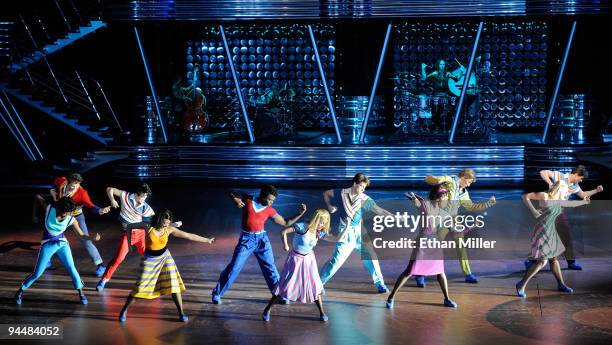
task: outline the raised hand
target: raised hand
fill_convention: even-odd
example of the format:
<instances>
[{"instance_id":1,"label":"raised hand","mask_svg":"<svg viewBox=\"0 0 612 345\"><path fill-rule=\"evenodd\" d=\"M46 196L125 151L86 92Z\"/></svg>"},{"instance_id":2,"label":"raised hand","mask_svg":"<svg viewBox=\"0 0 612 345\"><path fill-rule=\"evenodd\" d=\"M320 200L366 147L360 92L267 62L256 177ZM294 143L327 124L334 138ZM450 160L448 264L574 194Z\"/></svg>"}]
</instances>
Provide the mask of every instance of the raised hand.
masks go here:
<instances>
[{"instance_id":1,"label":"raised hand","mask_svg":"<svg viewBox=\"0 0 612 345\"><path fill-rule=\"evenodd\" d=\"M300 204L298 208L299 213L303 214L304 213L306 212L307 208L305 204Z\"/></svg>"}]
</instances>

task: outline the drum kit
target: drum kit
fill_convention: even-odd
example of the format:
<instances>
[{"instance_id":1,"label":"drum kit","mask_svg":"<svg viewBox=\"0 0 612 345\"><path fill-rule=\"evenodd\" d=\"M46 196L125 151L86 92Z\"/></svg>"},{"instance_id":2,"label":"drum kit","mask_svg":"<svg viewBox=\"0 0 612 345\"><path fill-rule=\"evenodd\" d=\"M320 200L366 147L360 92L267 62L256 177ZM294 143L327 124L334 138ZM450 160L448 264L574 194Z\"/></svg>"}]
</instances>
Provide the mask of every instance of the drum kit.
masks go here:
<instances>
[{"instance_id":1,"label":"drum kit","mask_svg":"<svg viewBox=\"0 0 612 345\"><path fill-rule=\"evenodd\" d=\"M399 109L403 110L404 120L402 123L395 123L396 127L401 127L402 132L406 134L440 134L447 133L449 128L452 111L455 107L457 102L457 97L447 94L433 93L432 87L426 87L424 82L412 74L401 72L391 79L395 81L396 93L400 97L395 99L400 103Z\"/></svg>"},{"instance_id":2,"label":"drum kit","mask_svg":"<svg viewBox=\"0 0 612 345\"><path fill-rule=\"evenodd\" d=\"M254 110L250 113L254 114L253 122L254 126L255 136L260 139L280 136L284 137L295 134L295 121L294 117L296 102L295 103L296 91L292 88L288 88L287 83L282 86L278 84L266 90L264 94L259 96L253 95L248 96L248 106Z\"/></svg>"},{"instance_id":3,"label":"drum kit","mask_svg":"<svg viewBox=\"0 0 612 345\"><path fill-rule=\"evenodd\" d=\"M395 81L396 103L400 103L394 107L401 112L403 121L396 121L395 127L399 127L404 134L435 135L444 135L449 133L463 84L465 76L455 80L449 78L447 92L434 93L432 87L427 85L421 78L407 72L399 72L391 79ZM461 133L466 134L487 135L488 129L483 126L478 115L478 108L471 111L464 111L460 128ZM465 109L469 108L470 102L476 102L479 92L476 78L473 72L468 82ZM459 66L456 70L451 72L455 75L460 75L464 67L457 61Z\"/></svg>"}]
</instances>

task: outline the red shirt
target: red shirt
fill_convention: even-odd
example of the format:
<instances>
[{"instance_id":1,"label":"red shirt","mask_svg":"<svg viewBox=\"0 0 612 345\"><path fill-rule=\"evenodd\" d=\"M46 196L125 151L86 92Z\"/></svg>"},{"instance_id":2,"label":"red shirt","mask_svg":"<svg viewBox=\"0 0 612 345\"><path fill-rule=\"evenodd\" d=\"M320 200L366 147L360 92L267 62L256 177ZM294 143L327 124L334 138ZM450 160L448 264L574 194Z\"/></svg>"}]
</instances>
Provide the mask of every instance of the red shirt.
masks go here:
<instances>
[{"instance_id":1,"label":"red shirt","mask_svg":"<svg viewBox=\"0 0 612 345\"><path fill-rule=\"evenodd\" d=\"M252 196L247 195L243 195L242 199L245 205L242 210L242 230L249 232L258 232L264 230L264 224L267 219L276 215L277 213L275 209L270 206L265 207L258 212L255 210L254 203Z\"/></svg>"},{"instance_id":2,"label":"red shirt","mask_svg":"<svg viewBox=\"0 0 612 345\"><path fill-rule=\"evenodd\" d=\"M88 208L94 208L96 207L90 199L88 192L84 188L80 186L72 195L65 195L65 186L67 185L67 181L66 177L58 177L54 180L55 190L60 198L64 196L68 196L74 201L78 208L82 208L84 206Z\"/></svg>"}]
</instances>

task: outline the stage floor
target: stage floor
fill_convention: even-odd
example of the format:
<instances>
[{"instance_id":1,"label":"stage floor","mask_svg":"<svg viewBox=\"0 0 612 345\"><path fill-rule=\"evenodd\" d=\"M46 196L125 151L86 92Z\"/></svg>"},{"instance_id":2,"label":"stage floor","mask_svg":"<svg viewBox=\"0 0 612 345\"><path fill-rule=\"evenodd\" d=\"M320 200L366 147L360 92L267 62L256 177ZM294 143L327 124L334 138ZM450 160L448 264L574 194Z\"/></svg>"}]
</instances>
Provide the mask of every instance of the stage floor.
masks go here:
<instances>
[{"instance_id":1,"label":"stage floor","mask_svg":"<svg viewBox=\"0 0 612 345\"><path fill-rule=\"evenodd\" d=\"M563 271L567 284L576 290L572 295L558 292L551 273L544 270L532 281L527 291L529 298L523 300L515 296L514 284L522 277L522 261L474 261L471 268L479 277L481 283L474 285L464 283L457 261L446 262L451 297L459 304L458 309L445 308L441 303L443 298L435 279L428 279L426 289L417 288L412 279L397 295L393 311L385 308L385 294L378 294L361 264L358 254L354 253L326 286L325 305L329 323L319 322L315 305L296 304L274 307L270 323L261 322L261 313L270 297L255 258L250 259L234 285L224 297L221 305L211 305L210 293L221 271L230 260L239 232L239 212L226 197L227 189L211 189L192 195L189 190L155 189L152 201L156 207L170 207L184 223L184 230L218 238L214 245L200 244L172 237L169 246L188 290L183 294L186 311L190 318L188 323L179 322L174 304L169 296L154 300L139 300L131 307L126 324L117 322L118 313L137 277L138 255L132 254L120 267L103 293L97 293L94 288L98 280L92 273L94 268L79 241L69 233L72 251L85 284L90 305L81 305L64 268L54 258L54 269L49 271L25 294L22 306L15 306L13 296L21 282L34 268L41 234L40 227L15 220L7 222L0 233L0 290L2 323L32 324L43 323L61 323L64 329L63 344L211 344L241 343L256 344L574 344L609 344L612 340L612 285L610 273L612 258L582 260L585 271ZM115 212L107 217L88 217L90 231L100 232L103 237L97 245L106 262L113 256L119 236L118 223ZM298 202L307 202L313 208L322 204L319 191L305 190L282 190L275 207L284 215L290 215ZM380 261L389 289L406 264L407 260ZM283 251L277 226L268 227L277 265L280 270L287 254ZM334 243L322 241L315 249L319 267L328 259L333 249ZM370 194L377 200L399 191L383 191ZM522 191L506 189L504 198L516 198ZM489 195L491 191L474 191L474 198ZM19 204L21 211L31 205ZM19 343L37 343L31 340Z\"/></svg>"}]
</instances>

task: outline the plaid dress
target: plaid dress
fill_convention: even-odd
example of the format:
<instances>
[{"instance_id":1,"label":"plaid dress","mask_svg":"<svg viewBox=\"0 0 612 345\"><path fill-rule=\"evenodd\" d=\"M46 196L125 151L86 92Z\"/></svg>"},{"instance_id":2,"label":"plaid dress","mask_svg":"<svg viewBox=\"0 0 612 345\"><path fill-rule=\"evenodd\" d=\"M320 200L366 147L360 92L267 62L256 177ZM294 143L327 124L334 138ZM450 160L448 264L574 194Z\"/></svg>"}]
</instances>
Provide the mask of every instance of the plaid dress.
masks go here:
<instances>
[{"instance_id":1,"label":"plaid dress","mask_svg":"<svg viewBox=\"0 0 612 345\"><path fill-rule=\"evenodd\" d=\"M531 249L529 258L534 260L543 259L551 259L563 254L565 248L556 230L555 225L556 218L562 213L562 206L558 205L552 205L542 210L542 215L537 220L531 240Z\"/></svg>"}]
</instances>

